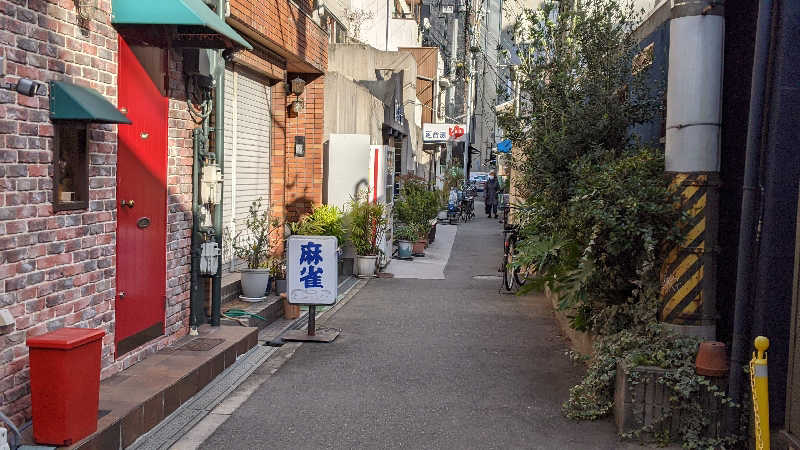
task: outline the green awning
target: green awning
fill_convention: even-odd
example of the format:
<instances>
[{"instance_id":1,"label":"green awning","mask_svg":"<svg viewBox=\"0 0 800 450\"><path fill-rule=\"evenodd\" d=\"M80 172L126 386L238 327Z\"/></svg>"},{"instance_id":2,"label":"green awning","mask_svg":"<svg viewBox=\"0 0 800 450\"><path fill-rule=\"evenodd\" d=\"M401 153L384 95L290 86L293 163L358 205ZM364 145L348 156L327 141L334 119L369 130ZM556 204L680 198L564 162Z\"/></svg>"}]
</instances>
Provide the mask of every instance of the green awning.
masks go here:
<instances>
[{"instance_id":1,"label":"green awning","mask_svg":"<svg viewBox=\"0 0 800 450\"><path fill-rule=\"evenodd\" d=\"M240 35L214 12L201 0L112 0L112 24L119 25L171 25L201 27L216 34L220 34L248 50L252 50L252 46Z\"/></svg>"},{"instance_id":2,"label":"green awning","mask_svg":"<svg viewBox=\"0 0 800 450\"><path fill-rule=\"evenodd\" d=\"M111 103L95 90L63 81L51 81L50 86L50 119L55 120L81 120L93 122L131 124L132 122L126 117Z\"/></svg>"}]
</instances>

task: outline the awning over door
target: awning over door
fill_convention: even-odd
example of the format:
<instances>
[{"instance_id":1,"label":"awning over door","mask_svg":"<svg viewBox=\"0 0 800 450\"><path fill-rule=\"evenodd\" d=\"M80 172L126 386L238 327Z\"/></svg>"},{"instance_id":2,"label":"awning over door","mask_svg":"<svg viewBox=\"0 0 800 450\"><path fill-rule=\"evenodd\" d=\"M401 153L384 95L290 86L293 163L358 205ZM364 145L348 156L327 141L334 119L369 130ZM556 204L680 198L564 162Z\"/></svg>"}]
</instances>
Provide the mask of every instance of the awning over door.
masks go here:
<instances>
[{"instance_id":1,"label":"awning over door","mask_svg":"<svg viewBox=\"0 0 800 450\"><path fill-rule=\"evenodd\" d=\"M112 0L112 24L119 25L172 25L191 28L178 30L179 35L185 34L191 39L206 39L221 36L248 50L252 50L252 46L248 42L207 6L200 0Z\"/></svg>"},{"instance_id":2,"label":"awning over door","mask_svg":"<svg viewBox=\"0 0 800 450\"><path fill-rule=\"evenodd\" d=\"M94 90L63 81L52 81L50 85L50 119L55 120L80 120L92 122L130 124L133 123L98 92Z\"/></svg>"}]
</instances>

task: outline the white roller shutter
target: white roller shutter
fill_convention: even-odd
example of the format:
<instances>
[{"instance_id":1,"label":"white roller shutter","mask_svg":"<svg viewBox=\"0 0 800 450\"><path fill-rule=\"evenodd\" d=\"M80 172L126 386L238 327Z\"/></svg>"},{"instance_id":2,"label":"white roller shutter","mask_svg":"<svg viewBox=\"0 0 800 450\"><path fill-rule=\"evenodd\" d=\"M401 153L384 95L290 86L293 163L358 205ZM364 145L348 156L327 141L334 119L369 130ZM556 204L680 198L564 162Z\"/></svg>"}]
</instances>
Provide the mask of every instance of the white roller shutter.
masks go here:
<instances>
[{"instance_id":1,"label":"white roller shutter","mask_svg":"<svg viewBox=\"0 0 800 450\"><path fill-rule=\"evenodd\" d=\"M225 158L225 182L223 219L225 227L234 235L243 228L251 203L261 198L263 210L267 210L270 204L270 174L271 112L270 89L267 78L241 67L232 68L228 67L225 74L225 117L226 123L224 136ZM230 249L226 248L224 271L230 271L232 256ZM240 262L235 262L235 269L241 267Z\"/></svg>"}]
</instances>

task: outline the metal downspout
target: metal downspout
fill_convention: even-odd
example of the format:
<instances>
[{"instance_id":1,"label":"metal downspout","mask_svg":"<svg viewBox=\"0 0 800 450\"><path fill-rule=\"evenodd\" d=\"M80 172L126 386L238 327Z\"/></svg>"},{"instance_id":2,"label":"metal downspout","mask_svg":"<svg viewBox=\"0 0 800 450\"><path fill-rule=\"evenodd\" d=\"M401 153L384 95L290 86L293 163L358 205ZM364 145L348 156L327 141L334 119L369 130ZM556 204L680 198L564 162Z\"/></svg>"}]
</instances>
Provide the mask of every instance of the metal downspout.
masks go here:
<instances>
[{"instance_id":1,"label":"metal downspout","mask_svg":"<svg viewBox=\"0 0 800 450\"><path fill-rule=\"evenodd\" d=\"M200 287L199 264L200 252L199 248L200 244L199 227L197 217L199 217L199 207L198 200L200 163L199 144L196 134L202 132L203 128L196 128L192 131L193 135L193 149L192 194L192 228L190 253L191 257L190 288L190 334L194 334L198 326L205 322L200 314L203 310L200 300Z\"/></svg>"},{"instance_id":2,"label":"metal downspout","mask_svg":"<svg viewBox=\"0 0 800 450\"><path fill-rule=\"evenodd\" d=\"M772 11L773 7L773 0L761 0L759 4L754 55L753 62L745 159L745 164L738 250L733 335L732 339L729 394L733 401L741 403L746 384L745 374L743 368L748 361L750 332L749 320L752 309L751 301L755 270L756 239L759 213L759 179L763 133L765 99L771 38ZM730 418L730 425L735 426L735 418Z\"/></svg>"},{"instance_id":3,"label":"metal downspout","mask_svg":"<svg viewBox=\"0 0 800 450\"><path fill-rule=\"evenodd\" d=\"M215 125L214 129L215 157L220 171L224 175L224 104L225 82L225 61L222 55L222 50L217 50L216 55L217 62L214 77L216 81L215 86L214 101ZM212 285L211 320L211 326L220 326L221 309L222 265L222 252L220 251L218 257L217 273L213 276ZM224 200L221 194L219 203L214 210L214 227L216 231L214 238L220 250L223 246L222 237ZM216 0L216 12L222 21L225 21L225 0ZM224 176L220 188L224 193Z\"/></svg>"}]
</instances>

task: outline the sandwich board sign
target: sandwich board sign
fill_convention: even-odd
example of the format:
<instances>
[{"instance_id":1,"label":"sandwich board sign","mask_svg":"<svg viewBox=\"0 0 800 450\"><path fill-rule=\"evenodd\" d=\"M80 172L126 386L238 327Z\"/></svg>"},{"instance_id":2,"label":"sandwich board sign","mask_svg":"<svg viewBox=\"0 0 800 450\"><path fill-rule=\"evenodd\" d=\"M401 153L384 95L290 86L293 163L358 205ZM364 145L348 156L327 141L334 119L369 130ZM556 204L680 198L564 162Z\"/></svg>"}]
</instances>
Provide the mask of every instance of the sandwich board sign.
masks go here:
<instances>
[{"instance_id":1,"label":"sandwich board sign","mask_svg":"<svg viewBox=\"0 0 800 450\"><path fill-rule=\"evenodd\" d=\"M297 305L305 305L309 306L308 333L304 333L300 330L293 330L284 334L284 340L330 342L338 336L338 332L316 332L315 325L316 306L320 305L327 306L334 305L338 295L338 261L337 254L338 242L336 237L330 236L315 236L293 235L288 238L287 245L287 299L289 303Z\"/></svg>"}]
</instances>

